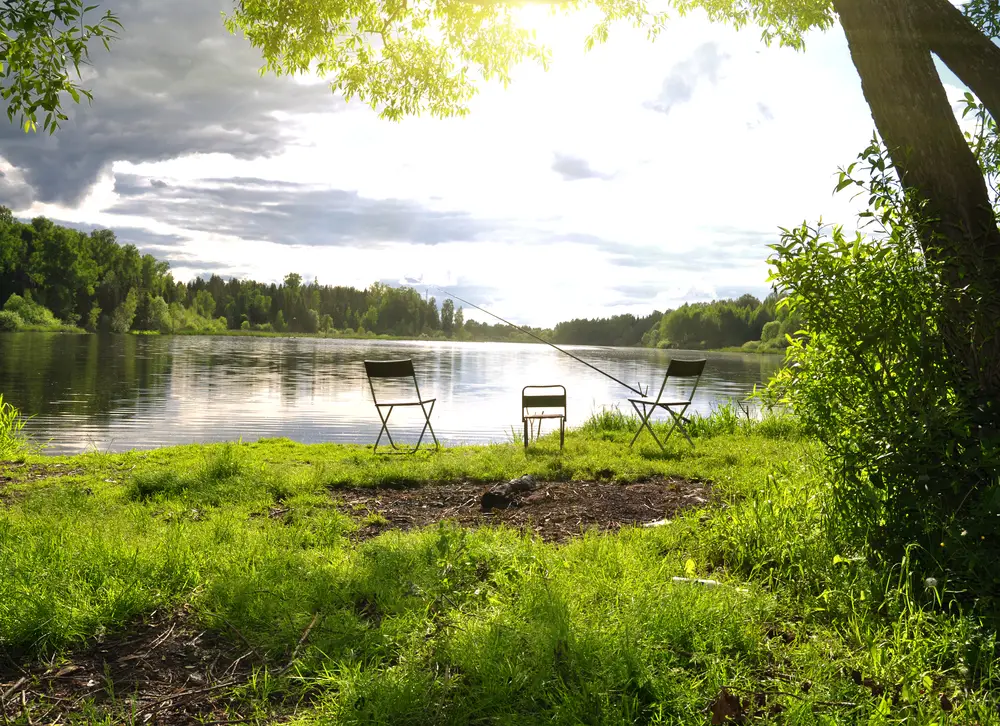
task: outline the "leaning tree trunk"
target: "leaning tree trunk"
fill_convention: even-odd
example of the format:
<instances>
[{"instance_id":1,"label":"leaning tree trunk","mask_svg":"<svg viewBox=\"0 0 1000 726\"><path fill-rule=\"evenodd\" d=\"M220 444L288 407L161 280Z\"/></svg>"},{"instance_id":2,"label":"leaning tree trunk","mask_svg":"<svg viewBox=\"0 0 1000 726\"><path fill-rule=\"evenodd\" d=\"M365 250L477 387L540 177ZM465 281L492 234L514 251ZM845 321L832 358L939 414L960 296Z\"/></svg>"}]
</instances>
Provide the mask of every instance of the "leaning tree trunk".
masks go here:
<instances>
[{"instance_id":1,"label":"leaning tree trunk","mask_svg":"<svg viewBox=\"0 0 1000 726\"><path fill-rule=\"evenodd\" d=\"M973 396L993 412L988 426L996 430L1000 389L1000 235L983 174L957 122L932 59L928 40L922 33L917 17L924 0L834 0L862 86L879 132L906 188L914 190L927 206L928 217L933 220L923 237L924 253L942 265L943 281L951 291L942 327L950 353L959 364ZM947 46L939 35L937 43Z\"/></svg>"}]
</instances>

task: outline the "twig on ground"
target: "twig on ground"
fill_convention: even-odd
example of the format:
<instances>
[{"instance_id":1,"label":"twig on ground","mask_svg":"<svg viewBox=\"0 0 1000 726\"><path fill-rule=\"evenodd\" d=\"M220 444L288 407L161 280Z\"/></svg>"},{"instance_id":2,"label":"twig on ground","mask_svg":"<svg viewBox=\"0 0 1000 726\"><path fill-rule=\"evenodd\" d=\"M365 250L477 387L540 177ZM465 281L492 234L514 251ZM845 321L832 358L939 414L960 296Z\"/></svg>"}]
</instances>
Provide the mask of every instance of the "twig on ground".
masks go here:
<instances>
[{"instance_id":1,"label":"twig on ground","mask_svg":"<svg viewBox=\"0 0 1000 726\"><path fill-rule=\"evenodd\" d=\"M21 688L28 680L26 677L22 677L12 685L0 698L0 708L3 708L8 698Z\"/></svg>"},{"instance_id":2,"label":"twig on ground","mask_svg":"<svg viewBox=\"0 0 1000 726\"><path fill-rule=\"evenodd\" d=\"M154 701L138 709L135 714L155 711L160 706L168 702L210 692L237 685L239 684L239 680L233 679L228 681L204 688L181 691Z\"/></svg>"},{"instance_id":3,"label":"twig on ground","mask_svg":"<svg viewBox=\"0 0 1000 726\"><path fill-rule=\"evenodd\" d=\"M294 649L290 658L287 664L277 672L279 674L289 670L294 663L301 649L315 625L320 618L321 614L317 612L302 634L297 644Z\"/></svg>"},{"instance_id":4,"label":"twig on ground","mask_svg":"<svg viewBox=\"0 0 1000 726\"><path fill-rule=\"evenodd\" d=\"M229 627L233 630L254 653L258 658L262 658L259 652L251 642L245 637L241 631L224 617L220 616L223 621Z\"/></svg>"}]
</instances>

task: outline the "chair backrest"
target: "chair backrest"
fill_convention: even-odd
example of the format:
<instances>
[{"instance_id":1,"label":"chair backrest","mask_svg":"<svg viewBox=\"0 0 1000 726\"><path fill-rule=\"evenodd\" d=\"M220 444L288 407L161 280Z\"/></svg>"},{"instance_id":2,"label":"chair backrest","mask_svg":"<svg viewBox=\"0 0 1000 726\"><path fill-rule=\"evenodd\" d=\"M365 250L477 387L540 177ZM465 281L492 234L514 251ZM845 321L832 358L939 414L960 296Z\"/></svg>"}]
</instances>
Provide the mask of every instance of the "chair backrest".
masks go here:
<instances>
[{"instance_id":1,"label":"chair backrest","mask_svg":"<svg viewBox=\"0 0 1000 726\"><path fill-rule=\"evenodd\" d=\"M567 395L565 387L557 384L551 385L541 385L525 386L522 390L522 415L526 414L529 408L563 408L565 413L567 402ZM529 389L536 391L559 389L561 393L528 393Z\"/></svg>"},{"instance_id":2,"label":"chair backrest","mask_svg":"<svg viewBox=\"0 0 1000 726\"><path fill-rule=\"evenodd\" d=\"M706 359L692 360L685 360L671 359L668 366L664 379L656 399L657 403L660 401L668 381L672 378L694 378L694 383L686 401L693 400L695 392L698 386L702 374L707 361Z\"/></svg>"},{"instance_id":3,"label":"chair backrest","mask_svg":"<svg viewBox=\"0 0 1000 726\"><path fill-rule=\"evenodd\" d=\"M399 360L375 361L365 360L364 364L370 388L373 398L377 402L378 398L375 390L374 379L403 379L408 378L412 380L418 400L420 399L419 388L416 379L412 359Z\"/></svg>"},{"instance_id":4,"label":"chair backrest","mask_svg":"<svg viewBox=\"0 0 1000 726\"><path fill-rule=\"evenodd\" d=\"M377 361L364 360L364 364L368 378L398 378L415 376L414 368L411 359L399 360Z\"/></svg>"}]
</instances>

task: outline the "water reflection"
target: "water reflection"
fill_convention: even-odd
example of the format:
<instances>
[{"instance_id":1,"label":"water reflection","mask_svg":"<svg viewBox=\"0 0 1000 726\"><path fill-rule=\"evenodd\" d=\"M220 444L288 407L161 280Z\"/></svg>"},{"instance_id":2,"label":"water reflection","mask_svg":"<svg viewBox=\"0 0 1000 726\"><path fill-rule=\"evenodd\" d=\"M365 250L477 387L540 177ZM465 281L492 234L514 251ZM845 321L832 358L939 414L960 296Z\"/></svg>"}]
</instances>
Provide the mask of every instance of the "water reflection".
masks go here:
<instances>
[{"instance_id":1,"label":"water reflection","mask_svg":"<svg viewBox=\"0 0 1000 726\"><path fill-rule=\"evenodd\" d=\"M568 387L568 424L574 427L605 406L619 404L626 410L631 392L589 368L543 345L316 340L312 339L97 336L0 334L0 393L32 417L27 427L34 436L50 441L49 453L72 453L95 447L105 451L155 447L169 444L284 436L303 442L373 442L379 425L361 361L365 359L413 358L423 396L438 398L432 422L440 440L445 444L507 440L520 426L519 394L524 385L559 383ZM709 358L693 409L707 413L715 403L744 396L756 383L767 380L782 362L779 356L674 352L676 356ZM637 349L573 347L574 353L629 384L658 389L671 352ZM400 409L393 413L394 431L415 440L422 422L420 411Z\"/></svg>"}]
</instances>

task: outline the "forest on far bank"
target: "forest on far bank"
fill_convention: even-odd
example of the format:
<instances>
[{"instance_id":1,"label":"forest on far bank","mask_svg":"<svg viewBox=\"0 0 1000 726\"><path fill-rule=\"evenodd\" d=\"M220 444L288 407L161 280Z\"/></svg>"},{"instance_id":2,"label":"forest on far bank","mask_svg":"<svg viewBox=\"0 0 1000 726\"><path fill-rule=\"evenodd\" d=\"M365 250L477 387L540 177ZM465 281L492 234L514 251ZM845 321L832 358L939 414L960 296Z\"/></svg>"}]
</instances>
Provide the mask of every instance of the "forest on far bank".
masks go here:
<instances>
[{"instance_id":1,"label":"forest on far bank","mask_svg":"<svg viewBox=\"0 0 1000 726\"><path fill-rule=\"evenodd\" d=\"M91 332L217 333L239 331L341 335L384 335L413 338L529 342L532 337L510 326L465 320L463 308L445 298L441 303L408 287L396 287L377 282L365 289L306 282L299 273L289 273L280 284L213 276L186 282L174 280L167 263L139 251L133 244L120 244L112 230L97 230L87 233L39 217L25 223L16 219L8 208L0 207L0 330L83 330ZM525 328L535 334L559 344L703 349L710 348L781 349L797 325L780 308L774 293L762 301L749 294L738 299L686 304L676 309L639 318L629 314L597 319L577 319L559 323L553 329Z\"/></svg>"}]
</instances>

